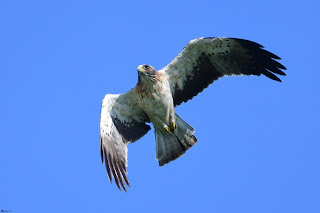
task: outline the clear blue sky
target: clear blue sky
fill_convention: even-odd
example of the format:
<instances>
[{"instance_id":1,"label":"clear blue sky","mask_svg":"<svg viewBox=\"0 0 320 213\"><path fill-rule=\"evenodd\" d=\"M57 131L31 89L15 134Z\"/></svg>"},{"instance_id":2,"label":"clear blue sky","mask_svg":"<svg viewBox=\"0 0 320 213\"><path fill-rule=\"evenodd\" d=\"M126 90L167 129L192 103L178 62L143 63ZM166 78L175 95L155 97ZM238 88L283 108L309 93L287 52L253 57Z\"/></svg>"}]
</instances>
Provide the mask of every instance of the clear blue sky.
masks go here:
<instances>
[{"instance_id":1,"label":"clear blue sky","mask_svg":"<svg viewBox=\"0 0 320 213\"><path fill-rule=\"evenodd\" d=\"M320 212L320 142L319 121L320 117L319 52L319 3L315 1L157 1L125 1L15 1L1 0L0 5L0 125L1 132L0 155L0 209L15 212L197 212L246 213L271 213ZM118 190L115 184L110 184L105 169L100 160L99 145L99 125L101 101L106 93L123 93L134 87L137 81L136 67L140 64L151 64L158 70L170 62L191 39L204 36L245 38L262 44L270 51L282 57L282 63L288 68L286 77L282 77L283 83L279 83L264 77L232 77L220 79L191 101L176 108L179 115L196 129L198 143L181 158L163 167L159 167L155 157L155 146L153 130L135 144L128 145L128 175L131 185L127 193Z\"/></svg>"}]
</instances>

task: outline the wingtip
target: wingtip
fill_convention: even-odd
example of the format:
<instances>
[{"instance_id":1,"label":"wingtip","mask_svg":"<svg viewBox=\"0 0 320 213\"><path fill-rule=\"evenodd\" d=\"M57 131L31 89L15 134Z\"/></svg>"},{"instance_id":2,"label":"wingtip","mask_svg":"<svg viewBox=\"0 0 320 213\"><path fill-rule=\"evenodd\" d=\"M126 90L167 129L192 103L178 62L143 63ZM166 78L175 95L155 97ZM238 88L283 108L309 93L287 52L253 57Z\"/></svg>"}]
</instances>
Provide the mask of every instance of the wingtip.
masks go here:
<instances>
[{"instance_id":1,"label":"wingtip","mask_svg":"<svg viewBox=\"0 0 320 213\"><path fill-rule=\"evenodd\" d=\"M246 46L255 46L257 49L257 47L259 48L263 48L265 47L260 44L256 42L245 39L237 38L231 38L229 39L233 39L238 42Z\"/></svg>"},{"instance_id":2,"label":"wingtip","mask_svg":"<svg viewBox=\"0 0 320 213\"><path fill-rule=\"evenodd\" d=\"M265 69L262 73L261 71L262 74L271 79L279 82L282 82L278 77L271 72L266 70Z\"/></svg>"}]
</instances>

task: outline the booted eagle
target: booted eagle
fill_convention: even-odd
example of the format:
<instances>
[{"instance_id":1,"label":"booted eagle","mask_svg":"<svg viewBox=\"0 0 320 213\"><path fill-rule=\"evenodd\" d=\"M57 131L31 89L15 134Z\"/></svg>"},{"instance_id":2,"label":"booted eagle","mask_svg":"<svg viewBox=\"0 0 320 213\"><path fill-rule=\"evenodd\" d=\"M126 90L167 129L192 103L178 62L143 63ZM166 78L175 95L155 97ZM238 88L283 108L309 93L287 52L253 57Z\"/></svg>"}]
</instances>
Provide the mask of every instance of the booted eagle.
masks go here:
<instances>
[{"instance_id":1,"label":"booted eagle","mask_svg":"<svg viewBox=\"0 0 320 213\"><path fill-rule=\"evenodd\" d=\"M154 127L156 146L156 158L161 166L178 158L182 155L198 141L194 135L195 130L177 115L174 108L182 103L190 100L216 80L224 76L241 75L264 75L273 80L282 81L274 74L285 75L283 71L287 69L274 59L281 59L274 54L265 50L261 45L251 41L233 38L199 38L190 41L172 62L158 72L150 65L138 65L138 82L134 88L123 94L108 94L104 97L101 110L100 133L100 147L102 163L104 160L109 180L113 180L121 191L121 186L126 192L126 187L129 183L127 176L127 145L136 141L146 134L151 128L146 123L152 123Z\"/></svg>"}]
</instances>

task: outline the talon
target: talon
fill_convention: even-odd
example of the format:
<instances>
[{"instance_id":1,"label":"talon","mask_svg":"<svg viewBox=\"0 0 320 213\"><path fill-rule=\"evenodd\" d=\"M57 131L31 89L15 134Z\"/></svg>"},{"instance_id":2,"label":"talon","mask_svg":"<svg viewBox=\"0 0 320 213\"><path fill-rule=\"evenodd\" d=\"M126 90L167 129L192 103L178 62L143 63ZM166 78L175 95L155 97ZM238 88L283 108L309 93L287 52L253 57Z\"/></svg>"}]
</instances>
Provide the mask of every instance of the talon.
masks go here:
<instances>
[{"instance_id":1,"label":"talon","mask_svg":"<svg viewBox=\"0 0 320 213\"><path fill-rule=\"evenodd\" d=\"M172 133L171 128L168 126L166 126L165 129L167 132Z\"/></svg>"},{"instance_id":2,"label":"talon","mask_svg":"<svg viewBox=\"0 0 320 213\"><path fill-rule=\"evenodd\" d=\"M176 122L172 122L170 125L165 127L165 130L170 133L173 133L174 131L177 127L175 123Z\"/></svg>"},{"instance_id":3,"label":"talon","mask_svg":"<svg viewBox=\"0 0 320 213\"><path fill-rule=\"evenodd\" d=\"M173 132L177 127L175 123L176 122L172 122L171 127L170 127Z\"/></svg>"}]
</instances>

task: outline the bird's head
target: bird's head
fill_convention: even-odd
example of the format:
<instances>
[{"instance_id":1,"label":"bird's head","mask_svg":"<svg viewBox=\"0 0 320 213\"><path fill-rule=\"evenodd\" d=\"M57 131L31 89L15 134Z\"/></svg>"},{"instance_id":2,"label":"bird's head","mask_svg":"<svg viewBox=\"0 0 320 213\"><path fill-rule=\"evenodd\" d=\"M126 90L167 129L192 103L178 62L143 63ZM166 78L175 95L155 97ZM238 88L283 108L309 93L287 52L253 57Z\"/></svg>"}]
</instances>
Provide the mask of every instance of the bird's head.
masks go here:
<instances>
[{"instance_id":1,"label":"bird's head","mask_svg":"<svg viewBox=\"0 0 320 213\"><path fill-rule=\"evenodd\" d=\"M144 79L148 80L149 79L151 80L155 78L157 74L157 72L152 66L148 65L139 65L137 69L138 73L139 79Z\"/></svg>"}]
</instances>

